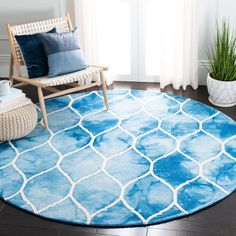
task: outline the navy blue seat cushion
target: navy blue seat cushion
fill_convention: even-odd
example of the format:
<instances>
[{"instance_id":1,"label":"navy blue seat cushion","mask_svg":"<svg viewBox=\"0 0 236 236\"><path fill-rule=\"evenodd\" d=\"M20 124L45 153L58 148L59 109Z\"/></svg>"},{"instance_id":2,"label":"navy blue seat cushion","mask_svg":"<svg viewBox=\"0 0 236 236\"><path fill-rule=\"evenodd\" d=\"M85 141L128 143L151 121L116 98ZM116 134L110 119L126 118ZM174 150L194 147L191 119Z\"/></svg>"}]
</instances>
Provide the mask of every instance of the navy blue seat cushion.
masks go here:
<instances>
[{"instance_id":1,"label":"navy blue seat cushion","mask_svg":"<svg viewBox=\"0 0 236 236\"><path fill-rule=\"evenodd\" d=\"M33 34L31 35L16 35L15 37L19 45L22 52L27 69L29 78L36 78L46 76L48 75L48 66L47 57L44 51L43 45L41 41L38 39L37 34ZM54 33L56 32L56 28L54 28L48 32L46 33Z\"/></svg>"},{"instance_id":2,"label":"navy blue seat cushion","mask_svg":"<svg viewBox=\"0 0 236 236\"><path fill-rule=\"evenodd\" d=\"M87 65L85 61L84 55L80 47L79 40L79 31L76 27L75 30L69 32L48 34L44 33L37 34L38 38L42 41L44 48L46 54L48 58L48 62L49 70L48 77L54 77L56 76L74 72L87 68Z\"/></svg>"}]
</instances>

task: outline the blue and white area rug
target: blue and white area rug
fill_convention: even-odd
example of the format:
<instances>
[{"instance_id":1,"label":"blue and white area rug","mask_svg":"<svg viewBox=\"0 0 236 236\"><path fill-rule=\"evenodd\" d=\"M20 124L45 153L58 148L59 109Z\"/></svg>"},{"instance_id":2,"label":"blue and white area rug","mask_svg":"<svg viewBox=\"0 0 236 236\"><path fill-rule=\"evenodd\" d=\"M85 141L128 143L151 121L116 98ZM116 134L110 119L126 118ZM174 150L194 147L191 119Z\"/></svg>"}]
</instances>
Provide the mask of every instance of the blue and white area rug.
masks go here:
<instances>
[{"instance_id":1,"label":"blue and white area rug","mask_svg":"<svg viewBox=\"0 0 236 236\"><path fill-rule=\"evenodd\" d=\"M6 201L18 207L38 215L51 219L83 225L118 227L154 224L193 213L220 201L234 191L236 187L236 123L230 118L218 111L196 101L177 96L155 92L114 90L109 92L110 111L105 110L101 92L82 93L59 98L46 102L50 127L49 131L43 128L42 122L38 123L37 128L29 136L14 142L7 142L0 144L0 196Z\"/></svg>"}]
</instances>

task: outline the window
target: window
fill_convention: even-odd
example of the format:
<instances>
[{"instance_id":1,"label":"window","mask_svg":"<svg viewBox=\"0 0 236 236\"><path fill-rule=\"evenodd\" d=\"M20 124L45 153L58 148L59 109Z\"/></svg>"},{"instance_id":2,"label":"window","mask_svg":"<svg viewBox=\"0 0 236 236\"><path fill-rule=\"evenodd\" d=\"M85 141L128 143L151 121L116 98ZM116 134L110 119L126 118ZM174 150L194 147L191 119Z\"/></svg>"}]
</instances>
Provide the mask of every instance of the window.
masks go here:
<instances>
[{"instance_id":1,"label":"window","mask_svg":"<svg viewBox=\"0 0 236 236\"><path fill-rule=\"evenodd\" d=\"M96 10L98 45L97 44L99 58L99 62L109 66L114 80L125 81L158 81L160 60L159 53L159 27L161 23L158 18L159 13L159 5L162 0L99 0Z\"/></svg>"}]
</instances>

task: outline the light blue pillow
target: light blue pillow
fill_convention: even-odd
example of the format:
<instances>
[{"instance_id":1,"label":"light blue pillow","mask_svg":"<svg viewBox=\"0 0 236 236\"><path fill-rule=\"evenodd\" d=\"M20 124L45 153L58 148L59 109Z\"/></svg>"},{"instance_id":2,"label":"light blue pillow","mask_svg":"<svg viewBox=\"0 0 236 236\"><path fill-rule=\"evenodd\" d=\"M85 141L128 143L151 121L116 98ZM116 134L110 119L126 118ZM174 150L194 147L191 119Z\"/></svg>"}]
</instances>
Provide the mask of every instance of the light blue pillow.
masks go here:
<instances>
[{"instance_id":1,"label":"light blue pillow","mask_svg":"<svg viewBox=\"0 0 236 236\"><path fill-rule=\"evenodd\" d=\"M82 70L88 67L85 61L84 55L80 47L79 42L79 31L77 27L75 30L70 32L60 33L53 33L49 34L43 33L37 34L37 36L41 41L43 45L46 54L48 58L48 62L49 70L48 77L53 77Z\"/></svg>"}]
</instances>

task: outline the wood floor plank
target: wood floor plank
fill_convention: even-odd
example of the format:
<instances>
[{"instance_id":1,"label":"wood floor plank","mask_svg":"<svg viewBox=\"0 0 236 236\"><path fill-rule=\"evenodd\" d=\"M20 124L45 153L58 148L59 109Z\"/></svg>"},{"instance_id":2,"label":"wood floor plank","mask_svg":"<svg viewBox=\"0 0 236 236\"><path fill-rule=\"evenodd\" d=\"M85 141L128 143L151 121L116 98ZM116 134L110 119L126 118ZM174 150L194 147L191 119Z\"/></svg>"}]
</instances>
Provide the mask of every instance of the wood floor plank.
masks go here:
<instances>
[{"instance_id":1,"label":"wood floor plank","mask_svg":"<svg viewBox=\"0 0 236 236\"><path fill-rule=\"evenodd\" d=\"M86 232L79 233L75 231L71 230L64 230L60 232L59 236L120 236L118 235L108 235L93 233L84 233Z\"/></svg>"},{"instance_id":2,"label":"wood floor plank","mask_svg":"<svg viewBox=\"0 0 236 236\"><path fill-rule=\"evenodd\" d=\"M147 236L187 236L187 233L182 231L168 230L161 229L149 228L148 231Z\"/></svg>"},{"instance_id":3,"label":"wood floor plank","mask_svg":"<svg viewBox=\"0 0 236 236\"><path fill-rule=\"evenodd\" d=\"M217 223L217 224L214 223L204 222L184 221L176 220L171 222L154 226L151 227L151 228L167 230L174 231L180 231L187 232L185 231L191 232L200 233L203 235L208 234L212 234L217 233L221 235L225 235L228 236L236 234L236 226L231 226L224 224Z\"/></svg>"},{"instance_id":4,"label":"wood floor plank","mask_svg":"<svg viewBox=\"0 0 236 236\"><path fill-rule=\"evenodd\" d=\"M29 227L6 225L0 224L0 236L43 236L47 235L54 236L59 236L60 231L55 229L46 229L38 227Z\"/></svg>"},{"instance_id":5,"label":"wood floor plank","mask_svg":"<svg viewBox=\"0 0 236 236\"><path fill-rule=\"evenodd\" d=\"M138 227L134 228L129 228L113 229L97 229L97 233L103 234L106 235L111 235L128 236L146 236L147 232L147 227Z\"/></svg>"},{"instance_id":6,"label":"wood floor plank","mask_svg":"<svg viewBox=\"0 0 236 236\"><path fill-rule=\"evenodd\" d=\"M44 219L35 215L33 215L21 210L7 204L6 204L4 208L0 214L0 224L5 224L14 226L31 227L36 227L40 226L42 228L48 229L69 230L73 228L73 231L80 232L88 232L95 233L97 228L79 226L67 224L60 223ZM1 233L1 228L0 231Z\"/></svg>"},{"instance_id":7,"label":"wood floor plank","mask_svg":"<svg viewBox=\"0 0 236 236\"><path fill-rule=\"evenodd\" d=\"M5 204L1 199L0 201L0 213L2 211L5 205Z\"/></svg>"}]
</instances>

